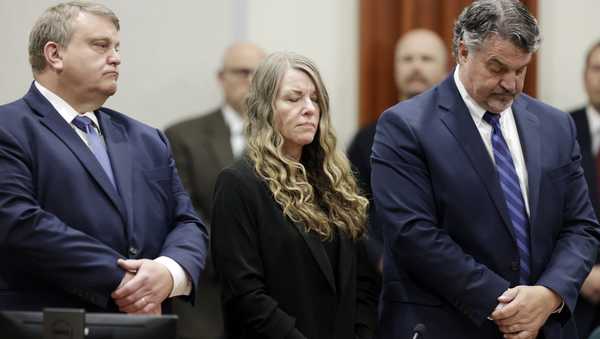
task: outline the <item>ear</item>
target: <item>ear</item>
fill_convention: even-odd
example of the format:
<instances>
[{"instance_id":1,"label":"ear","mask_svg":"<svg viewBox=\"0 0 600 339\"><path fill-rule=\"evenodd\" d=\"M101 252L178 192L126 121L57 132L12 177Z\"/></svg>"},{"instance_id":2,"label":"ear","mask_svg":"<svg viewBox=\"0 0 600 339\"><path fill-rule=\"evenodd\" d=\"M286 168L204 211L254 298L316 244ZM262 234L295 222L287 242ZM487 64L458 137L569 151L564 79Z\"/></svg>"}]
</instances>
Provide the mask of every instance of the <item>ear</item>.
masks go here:
<instances>
[{"instance_id":1,"label":"ear","mask_svg":"<svg viewBox=\"0 0 600 339\"><path fill-rule=\"evenodd\" d=\"M464 43L464 41L460 41L460 42L458 46L457 56L459 64L463 64L466 62L469 55L469 51L467 47Z\"/></svg>"},{"instance_id":2,"label":"ear","mask_svg":"<svg viewBox=\"0 0 600 339\"><path fill-rule=\"evenodd\" d=\"M46 60L46 64L51 68L57 70L62 70L64 65L63 66L63 62L62 47L57 43L52 41L48 41L44 46L43 52Z\"/></svg>"}]
</instances>

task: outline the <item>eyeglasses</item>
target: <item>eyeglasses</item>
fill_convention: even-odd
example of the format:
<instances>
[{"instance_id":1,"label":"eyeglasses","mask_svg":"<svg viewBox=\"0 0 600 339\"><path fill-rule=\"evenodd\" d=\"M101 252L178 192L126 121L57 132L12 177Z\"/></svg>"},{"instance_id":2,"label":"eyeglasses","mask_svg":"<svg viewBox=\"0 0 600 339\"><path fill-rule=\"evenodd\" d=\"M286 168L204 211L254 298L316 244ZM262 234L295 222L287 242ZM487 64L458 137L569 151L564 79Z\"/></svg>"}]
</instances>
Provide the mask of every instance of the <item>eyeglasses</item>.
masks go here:
<instances>
[{"instance_id":1,"label":"eyeglasses","mask_svg":"<svg viewBox=\"0 0 600 339\"><path fill-rule=\"evenodd\" d=\"M228 69L224 69L223 72L231 74L236 77L241 78L249 78L254 75L255 71L255 69L245 68L230 68Z\"/></svg>"}]
</instances>

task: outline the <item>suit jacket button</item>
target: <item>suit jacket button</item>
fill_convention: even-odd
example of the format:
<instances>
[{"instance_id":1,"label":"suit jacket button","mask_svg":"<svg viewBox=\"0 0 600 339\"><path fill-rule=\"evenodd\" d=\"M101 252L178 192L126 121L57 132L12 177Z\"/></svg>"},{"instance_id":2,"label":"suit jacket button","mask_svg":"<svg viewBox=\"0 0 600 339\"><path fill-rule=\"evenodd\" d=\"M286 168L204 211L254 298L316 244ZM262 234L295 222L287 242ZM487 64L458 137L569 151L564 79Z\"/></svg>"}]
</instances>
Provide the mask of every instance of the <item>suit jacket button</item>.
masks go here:
<instances>
[{"instance_id":1,"label":"suit jacket button","mask_svg":"<svg viewBox=\"0 0 600 339\"><path fill-rule=\"evenodd\" d=\"M134 257L134 258L136 257L138 253L138 249L132 246L129 249L129 253L130 257Z\"/></svg>"},{"instance_id":2,"label":"suit jacket button","mask_svg":"<svg viewBox=\"0 0 600 339\"><path fill-rule=\"evenodd\" d=\"M514 271L519 271L520 269L519 262L517 261L512 261L511 264L511 270Z\"/></svg>"}]
</instances>

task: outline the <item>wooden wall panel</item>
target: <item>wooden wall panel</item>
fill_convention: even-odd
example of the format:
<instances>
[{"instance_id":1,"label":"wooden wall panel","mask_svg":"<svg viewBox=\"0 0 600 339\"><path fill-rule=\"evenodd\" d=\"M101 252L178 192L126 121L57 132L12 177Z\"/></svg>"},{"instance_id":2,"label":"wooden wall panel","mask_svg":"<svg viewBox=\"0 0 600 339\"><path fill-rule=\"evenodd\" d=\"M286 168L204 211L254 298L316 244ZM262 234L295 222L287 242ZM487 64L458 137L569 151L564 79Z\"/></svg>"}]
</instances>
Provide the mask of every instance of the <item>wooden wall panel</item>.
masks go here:
<instances>
[{"instance_id":1,"label":"wooden wall panel","mask_svg":"<svg viewBox=\"0 0 600 339\"><path fill-rule=\"evenodd\" d=\"M448 47L449 61L449 69L456 63L450 53L452 40L454 22L464 7L471 3L471 0L360 0L360 11L359 92L359 124L363 126L377 119L380 113L397 102L397 93L393 77L393 64L394 50L397 39L407 31L417 28L425 28L438 32ZM537 62L535 55L528 69L524 91L534 97L537 93L536 79L537 67ZM535 16L538 11L537 0L525 0L524 2Z\"/></svg>"}]
</instances>

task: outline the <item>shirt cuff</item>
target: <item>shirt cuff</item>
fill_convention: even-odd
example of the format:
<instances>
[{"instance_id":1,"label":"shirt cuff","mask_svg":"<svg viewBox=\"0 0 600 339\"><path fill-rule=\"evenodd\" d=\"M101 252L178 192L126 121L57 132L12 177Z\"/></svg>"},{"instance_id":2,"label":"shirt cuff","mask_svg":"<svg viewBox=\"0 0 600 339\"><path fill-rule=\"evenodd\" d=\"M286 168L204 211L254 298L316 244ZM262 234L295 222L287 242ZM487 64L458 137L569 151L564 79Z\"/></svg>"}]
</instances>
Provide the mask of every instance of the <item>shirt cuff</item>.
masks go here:
<instances>
[{"instance_id":1,"label":"shirt cuff","mask_svg":"<svg viewBox=\"0 0 600 339\"><path fill-rule=\"evenodd\" d=\"M161 256L153 260L156 262L163 264L167 268L170 273L173 280L173 288L169 296L170 297L185 295L189 295L192 289L192 285L191 280L187 273L177 262L170 258L165 256Z\"/></svg>"},{"instance_id":2,"label":"shirt cuff","mask_svg":"<svg viewBox=\"0 0 600 339\"><path fill-rule=\"evenodd\" d=\"M565 305L564 299L561 298L561 303L559 307L552 312L552 314L554 314L561 313Z\"/></svg>"}]
</instances>

